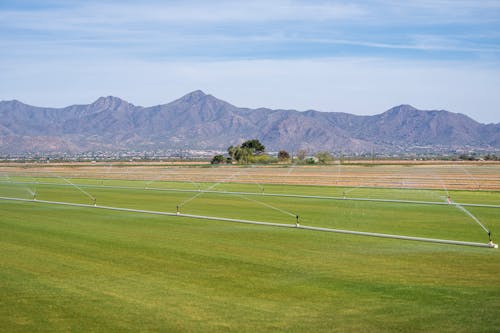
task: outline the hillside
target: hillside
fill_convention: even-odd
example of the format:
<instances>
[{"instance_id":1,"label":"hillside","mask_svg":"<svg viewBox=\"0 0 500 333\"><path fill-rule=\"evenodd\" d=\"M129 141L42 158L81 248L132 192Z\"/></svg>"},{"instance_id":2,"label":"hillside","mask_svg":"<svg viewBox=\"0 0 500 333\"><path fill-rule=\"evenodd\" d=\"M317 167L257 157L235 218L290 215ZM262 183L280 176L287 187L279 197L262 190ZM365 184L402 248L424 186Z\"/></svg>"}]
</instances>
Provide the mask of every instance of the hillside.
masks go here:
<instances>
[{"instance_id":1,"label":"hillside","mask_svg":"<svg viewBox=\"0 0 500 333\"><path fill-rule=\"evenodd\" d=\"M327 150L337 152L366 152L372 150L394 152L425 146L439 147L448 149L469 148L500 149L500 124L481 124L464 115L441 110L425 111L416 109L408 105L401 105L375 116L360 116L344 113L331 112L260 109L240 108L197 90L169 103L150 107L136 106L117 97L102 97L87 105L74 105L63 108L50 108L31 106L15 100L0 102L0 153L43 152L64 152L136 150L193 149L222 149L250 138L259 138L270 150L285 149L292 151L307 149L311 151Z\"/></svg>"}]
</instances>

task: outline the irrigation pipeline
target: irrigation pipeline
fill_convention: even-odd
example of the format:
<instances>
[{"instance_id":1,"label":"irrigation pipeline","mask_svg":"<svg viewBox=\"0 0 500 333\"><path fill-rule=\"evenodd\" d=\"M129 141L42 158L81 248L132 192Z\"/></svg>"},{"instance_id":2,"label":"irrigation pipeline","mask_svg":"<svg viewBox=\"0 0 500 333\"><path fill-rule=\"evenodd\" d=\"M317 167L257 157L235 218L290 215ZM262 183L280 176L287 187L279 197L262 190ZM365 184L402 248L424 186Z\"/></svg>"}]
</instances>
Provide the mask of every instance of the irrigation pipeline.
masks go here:
<instances>
[{"instance_id":1,"label":"irrigation pipeline","mask_svg":"<svg viewBox=\"0 0 500 333\"><path fill-rule=\"evenodd\" d=\"M452 240L409 236L367 232L348 230L317 227L294 224L287 224L259 221L208 216L176 213L155 211L115 207L107 206L72 203L53 201L25 199L21 198L0 197L0 200L17 201L35 203L59 205L71 206L75 207L94 208L108 210L129 212L169 216L208 220L258 225L265 226L287 228L293 228L314 231L326 232L364 236L404 240L454 245L467 246L486 248L498 248L498 244L488 243L482 243Z\"/></svg>"},{"instance_id":2,"label":"irrigation pipeline","mask_svg":"<svg viewBox=\"0 0 500 333\"><path fill-rule=\"evenodd\" d=\"M80 184L80 187L106 188L117 189L142 190L168 191L173 192L199 192L212 194L233 195L248 195L278 197L300 198L311 199L324 199L335 200L356 201L379 202L392 203L411 204L434 205L450 205L446 202L410 200L366 198L344 197L324 196L293 194L264 193L229 191L205 190L178 189L168 188L163 188L151 187L143 188L136 186L121 186L99 185L87 185ZM500 205L465 203L460 203L461 206L468 207L500 208ZM63 186L72 186L69 184L61 184L46 182L37 182L36 184L40 185ZM20 183L23 184L31 183L29 182L8 182L14 184Z\"/></svg>"}]
</instances>

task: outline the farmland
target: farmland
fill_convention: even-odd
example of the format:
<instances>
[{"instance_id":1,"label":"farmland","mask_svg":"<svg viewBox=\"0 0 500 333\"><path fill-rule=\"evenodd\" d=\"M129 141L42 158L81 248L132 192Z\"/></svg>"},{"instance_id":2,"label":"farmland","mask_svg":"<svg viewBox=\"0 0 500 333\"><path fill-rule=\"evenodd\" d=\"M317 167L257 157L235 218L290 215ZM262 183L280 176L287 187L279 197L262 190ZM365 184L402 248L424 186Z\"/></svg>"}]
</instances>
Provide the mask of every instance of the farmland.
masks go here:
<instances>
[{"instance_id":1,"label":"farmland","mask_svg":"<svg viewBox=\"0 0 500 333\"><path fill-rule=\"evenodd\" d=\"M483 243L489 242L482 225L492 232L494 241L500 232L500 165L484 165L413 165L301 167L297 166L208 168L153 165L6 166L0 167L0 259L0 321L8 332L55 331L239 331L326 331L432 331L447 332L496 331L500 324L500 257L496 249L371 237L186 217L192 215L293 225L299 215L301 224L306 226ZM136 212L109 208L143 210ZM171 215L149 214L160 211Z\"/></svg>"}]
</instances>

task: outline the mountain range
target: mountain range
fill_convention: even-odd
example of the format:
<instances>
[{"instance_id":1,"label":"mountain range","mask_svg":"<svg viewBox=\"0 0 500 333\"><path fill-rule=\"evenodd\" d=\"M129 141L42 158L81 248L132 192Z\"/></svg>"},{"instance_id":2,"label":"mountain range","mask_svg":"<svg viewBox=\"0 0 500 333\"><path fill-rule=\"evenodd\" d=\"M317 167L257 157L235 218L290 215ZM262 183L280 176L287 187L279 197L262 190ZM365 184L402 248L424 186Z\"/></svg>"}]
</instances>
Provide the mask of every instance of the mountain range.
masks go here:
<instances>
[{"instance_id":1,"label":"mountain range","mask_svg":"<svg viewBox=\"0 0 500 333\"><path fill-rule=\"evenodd\" d=\"M482 124L464 115L441 110L423 111L408 105L396 106L383 113L370 116L362 116L336 112L307 111L240 108L197 90L167 104L148 107L137 106L114 96L102 97L87 105L74 105L62 108L52 108L31 106L16 100L0 102L0 154L31 152L60 152L75 153L87 151L142 151L180 149L224 149L248 139L258 138L269 150L285 149L293 152L300 149L349 153L359 153L372 151L399 152L426 147L452 150L477 148L496 150L500 149L500 124Z\"/></svg>"}]
</instances>

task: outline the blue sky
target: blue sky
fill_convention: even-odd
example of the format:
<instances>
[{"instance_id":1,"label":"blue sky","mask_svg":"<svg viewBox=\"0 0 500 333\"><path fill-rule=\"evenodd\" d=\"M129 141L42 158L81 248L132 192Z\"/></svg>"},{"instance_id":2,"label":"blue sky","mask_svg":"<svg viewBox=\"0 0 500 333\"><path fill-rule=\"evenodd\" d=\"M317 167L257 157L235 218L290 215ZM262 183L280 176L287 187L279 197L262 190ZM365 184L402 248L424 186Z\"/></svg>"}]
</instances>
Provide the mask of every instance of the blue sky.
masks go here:
<instances>
[{"instance_id":1,"label":"blue sky","mask_svg":"<svg viewBox=\"0 0 500 333\"><path fill-rule=\"evenodd\" d=\"M380 113L395 105L410 104L422 109L442 109L466 114L481 122L500 122L500 1L429 0L413 1L374 0L362 1L157 1L4 1L0 2L0 73L0 100L17 99L30 104L48 106L90 103L102 95L115 95L138 105L149 106L168 102L193 90L200 89L238 106L305 109L369 114Z\"/></svg>"}]
</instances>

